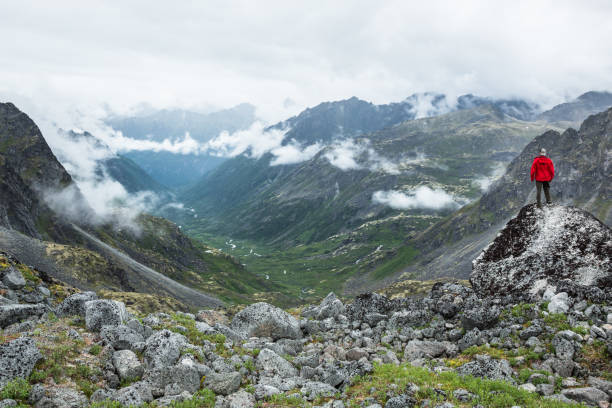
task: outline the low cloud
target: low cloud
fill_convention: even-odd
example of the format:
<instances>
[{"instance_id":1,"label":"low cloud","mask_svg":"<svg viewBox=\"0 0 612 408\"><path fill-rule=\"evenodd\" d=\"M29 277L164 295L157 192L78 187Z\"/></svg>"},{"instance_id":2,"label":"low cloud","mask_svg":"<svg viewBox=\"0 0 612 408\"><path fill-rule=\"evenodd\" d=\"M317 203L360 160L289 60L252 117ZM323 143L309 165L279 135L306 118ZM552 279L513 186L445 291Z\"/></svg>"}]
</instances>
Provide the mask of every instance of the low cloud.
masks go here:
<instances>
[{"instance_id":1,"label":"low cloud","mask_svg":"<svg viewBox=\"0 0 612 408\"><path fill-rule=\"evenodd\" d=\"M506 166L501 163L497 163L493 168L489 176L481 176L475 179L472 183L476 186L480 188L483 193L489 190L493 183L499 179L505 174Z\"/></svg>"},{"instance_id":2,"label":"low cloud","mask_svg":"<svg viewBox=\"0 0 612 408\"><path fill-rule=\"evenodd\" d=\"M306 161L311 159L324 147L318 143L303 147L293 139L289 144L272 149L270 153L276 157L270 163L272 166L294 164Z\"/></svg>"},{"instance_id":3,"label":"low cloud","mask_svg":"<svg viewBox=\"0 0 612 408\"><path fill-rule=\"evenodd\" d=\"M426 186L420 186L415 189L407 193L393 190L385 191L376 191L372 197L372 201L376 203L388 206L394 209L402 210L413 209L431 209L435 210L450 209L455 209L466 203L464 199L455 197L441 189L432 189Z\"/></svg>"},{"instance_id":4,"label":"low cloud","mask_svg":"<svg viewBox=\"0 0 612 408\"><path fill-rule=\"evenodd\" d=\"M351 139L343 139L332 144L325 153L324 156L332 165L344 171L364 169L368 169L371 171L382 171L391 174L400 174L398 165L381 155L372 148L368 139L362 139L358 142Z\"/></svg>"}]
</instances>

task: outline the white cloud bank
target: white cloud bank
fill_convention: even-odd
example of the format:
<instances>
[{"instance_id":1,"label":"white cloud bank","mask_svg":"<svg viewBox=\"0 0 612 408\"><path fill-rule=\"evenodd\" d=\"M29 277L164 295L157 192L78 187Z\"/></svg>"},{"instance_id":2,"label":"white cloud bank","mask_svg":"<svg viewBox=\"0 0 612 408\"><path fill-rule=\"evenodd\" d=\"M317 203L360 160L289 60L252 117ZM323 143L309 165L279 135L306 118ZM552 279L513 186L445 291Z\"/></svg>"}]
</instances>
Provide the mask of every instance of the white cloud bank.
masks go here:
<instances>
[{"instance_id":1,"label":"white cloud bank","mask_svg":"<svg viewBox=\"0 0 612 408\"><path fill-rule=\"evenodd\" d=\"M368 139L361 139L358 141L351 139L343 139L332 143L324 154L324 157L334 166L344 171L352 170L367 169L371 171L381 171L390 174L400 174L399 166L381 155L372 148Z\"/></svg>"},{"instance_id":2,"label":"white cloud bank","mask_svg":"<svg viewBox=\"0 0 612 408\"><path fill-rule=\"evenodd\" d=\"M393 190L385 191L376 191L372 196L372 201L376 203L388 206L394 209L402 210L415 209L431 209L436 210L449 209L454 209L459 207L466 203L465 199L455 197L441 189L432 189L426 186L420 186L408 193Z\"/></svg>"},{"instance_id":3,"label":"white cloud bank","mask_svg":"<svg viewBox=\"0 0 612 408\"><path fill-rule=\"evenodd\" d=\"M472 183L480 189L483 193L489 190L495 181L499 180L505 173L506 167L503 163L499 163L495 165L491 172L489 176L481 176L475 179Z\"/></svg>"}]
</instances>

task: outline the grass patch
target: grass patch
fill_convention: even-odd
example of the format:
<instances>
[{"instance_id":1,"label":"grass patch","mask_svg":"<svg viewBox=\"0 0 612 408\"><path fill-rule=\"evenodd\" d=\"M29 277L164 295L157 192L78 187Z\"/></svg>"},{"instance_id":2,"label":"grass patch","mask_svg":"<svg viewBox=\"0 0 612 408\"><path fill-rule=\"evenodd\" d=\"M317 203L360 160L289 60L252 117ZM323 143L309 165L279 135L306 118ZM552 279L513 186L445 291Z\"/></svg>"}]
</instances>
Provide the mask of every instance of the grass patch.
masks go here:
<instances>
[{"instance_id":1,"label":"grass patch","mask_svg":"<svg viewBox=\"0 0 612 408\"><path fill-rule=\"evenodd\" d=\"M0 393L0 399L12 399L20 401L25 401L28 397L29 393L31 389L31 385L24 379L20 378L16 378L6 384Z\"/></svg>"},{"instance_id":2,"label":"grass patch","mask_svg":"<svg viewBox=\"0 0 612 408\"><path fill-rule=\"evenodd\" d=\"M475 395L474 400L469 402L472 406L478 404L491 408L504 408L516 405L526 408L563 408L576 407L585 405L573 405L547 400L535 393L531 393L520 389L506 382L489 380L467 376L461 376L454 372L444 372L437 374L420 367L413 367L408 364L397 366L390 364L375 364L373 374L356 379L347 391L347 396L352 399L352 407L371 396L377 399L378 403L382 404L386 403L392 384L395 389L403 391L410 382L415 384L421 388L415 395L418 404L429 398L433 403L448 400L460 406L465 406L451 396L453 391L460 388L466 389ZM434 388L444 391L446 398L435 392ZM369 394L372 387L377 391L373 394Z\"/></svg>"}]
</instances>

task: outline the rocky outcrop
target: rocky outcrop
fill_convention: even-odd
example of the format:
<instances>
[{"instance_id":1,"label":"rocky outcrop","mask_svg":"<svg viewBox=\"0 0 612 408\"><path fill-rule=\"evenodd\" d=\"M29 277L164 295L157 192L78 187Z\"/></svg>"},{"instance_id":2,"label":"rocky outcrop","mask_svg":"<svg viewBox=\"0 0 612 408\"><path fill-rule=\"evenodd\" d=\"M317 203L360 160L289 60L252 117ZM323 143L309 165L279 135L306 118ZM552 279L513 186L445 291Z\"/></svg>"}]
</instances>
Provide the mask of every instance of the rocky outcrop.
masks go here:
<instances>
[{"instance_id":1,"label":"rocky outcrop","mask_svg":"<svg viewBox=\"0 0 612 408\"><path fill-rule=\"evenodd\" d=\"M127 314L124 303L111 300L92 300L85 303L85 320L87 328L92 331L98 332L105 326L110 326L112 327L121 325L127 318Z\"/></svg>"},{"instance_id":2,"label":"rocky outcrop","mask_svg":"<svg viewBox=\"0 0 612 408\"><path fill-rule=\"evenodd\" d=\"M532 204L524 207L515 218L509 221L496 238L473 263L473 270L470 280L475 291L482 296L501 296L508 294L527 299L543 294L548 286L556 287L558 283L567 280L572 286L599 288L609 295L612 284L612 232L610 228L585 211L576 208L556 205L548 206L541 210Z\"/></svg>"}]
</instances>

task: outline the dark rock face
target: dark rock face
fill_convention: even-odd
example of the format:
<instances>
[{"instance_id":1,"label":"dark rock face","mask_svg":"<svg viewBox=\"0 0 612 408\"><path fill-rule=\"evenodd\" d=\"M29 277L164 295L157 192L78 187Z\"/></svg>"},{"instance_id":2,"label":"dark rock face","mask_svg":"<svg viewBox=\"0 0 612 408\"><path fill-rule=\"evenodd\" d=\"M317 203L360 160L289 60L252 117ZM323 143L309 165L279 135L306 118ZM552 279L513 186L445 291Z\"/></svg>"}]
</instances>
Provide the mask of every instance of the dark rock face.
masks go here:
<instances>
[{"instance_id":1,"label":"dark rock face","mask_svg":"<svg viewBox=\"0 0 612 408\"><path fill-rule=\"evenodd\" d=\"M585 287L596 287L609 292L612 275L612 232L610 228L588 213L577 208L553 205L540 210L532 204L524 207L515 218L510 221L490 246L485 249L477 259L473 261L473 270L470 280L475 291L482 296L501 296L509 294L524 298L533 297L549 285L556 286L558 282L569 278L574 285Z\"/></svg>"},{"instance_id":2,"label":"dark rock face","mask_svg":"<svg viewBox=\"0 0 612 408\"><path fill-rule=\"evenodd\" d=\"M36 189L47 189L59 190L71 184L73 180L53 154L35 123L24 113L10 103L0 103L0 226L17 230L33 237L40 237L40 232L37 227L41 218L49 219L53 214L41 199Z\"/></svg>"}]
</instances>

